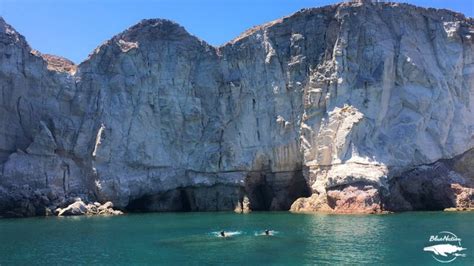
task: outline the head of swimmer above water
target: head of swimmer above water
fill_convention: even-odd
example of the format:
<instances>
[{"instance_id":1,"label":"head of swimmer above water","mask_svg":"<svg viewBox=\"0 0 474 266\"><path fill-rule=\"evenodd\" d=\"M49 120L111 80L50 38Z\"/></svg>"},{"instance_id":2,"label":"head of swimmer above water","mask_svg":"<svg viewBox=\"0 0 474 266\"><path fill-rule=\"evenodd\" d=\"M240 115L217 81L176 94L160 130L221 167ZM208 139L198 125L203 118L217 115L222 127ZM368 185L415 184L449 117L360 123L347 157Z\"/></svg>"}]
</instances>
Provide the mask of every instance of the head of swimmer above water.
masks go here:
<instances>
[{"instance_id":1,"label":"head of swimmer above water","mask_svg":"<svg viewBox=\"0 0 474 266\"><path fill-rule=\"evenodd\" d=\"M225 232L223 230L220 232L220 236L225 237Z\"/></svg>"},{"instance_id":2,"label":"head of swimmer above water","mask_svg":"<svg viewBox=\"0 0 474 266\"><path fill-rule=\"evenodd\" d=\"M270 231L267 229L264 231L265 235L270 235Z\"/></svg>"}]
</instances>

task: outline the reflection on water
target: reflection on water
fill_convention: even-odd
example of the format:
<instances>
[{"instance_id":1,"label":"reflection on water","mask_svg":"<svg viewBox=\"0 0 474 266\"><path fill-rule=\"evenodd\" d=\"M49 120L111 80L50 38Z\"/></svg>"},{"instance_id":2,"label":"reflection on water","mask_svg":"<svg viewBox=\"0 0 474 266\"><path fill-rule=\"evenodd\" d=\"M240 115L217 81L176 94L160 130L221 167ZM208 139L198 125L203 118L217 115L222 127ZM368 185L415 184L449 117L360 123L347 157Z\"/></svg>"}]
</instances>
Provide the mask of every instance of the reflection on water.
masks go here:
<instances>
[{"instance_id":1,"label":"reflection on water","mask_svg":"<svg viewBox=\"0 0 474 266\"><path fill-rule=\"evenodd\" d=\"M177 264L187 263L274 264L305 264L326 263L349 264L430 264L435 263L430 255L422 251L427 239L430 235L443 230L452 231L462 239L467 256L456 261L466 264L474 265L474 213L451 213L433 212L386 215L312 215L268 212L243 215L228 213L180 213L128 215L117 217L97 217L10 219L0 220L0 264L87 264L96 263L119 264L134 264L138 263L159 264L170 262ZM263 236L265 228L271 230L273 235L269 237ZM223 229L229 237L218 237Z\"/></svg>"},{"instance_id":2,"label":"reflection on water","mask_svg":"<svg viewBox=\"0 0 474 266\"><path fill-rule=\"evenodd\" d=\"M268 234L264 231L256 231L254 232L254 236L274 236L278 234L279 234L279 232L274 230L269 230Z\"/></svg>"},{"instance_id":3,"label":"reflection on water","mask_svg":"<svg viewBox=\"0 0 474 266\"><path fill-rule=\"evenodd\" d=\"M375 216L345 215L341 216L331 215L319 215L315 216L308 216L310 226L308 235L311 235L310 242L305 251L306 257L310 258L310 261L333 262L348 263L346 262L371 263L382 262L381 258L385 257L384 254L383 244L385 240L386 224L381 216Z\"/></svg>"}]
</instances>

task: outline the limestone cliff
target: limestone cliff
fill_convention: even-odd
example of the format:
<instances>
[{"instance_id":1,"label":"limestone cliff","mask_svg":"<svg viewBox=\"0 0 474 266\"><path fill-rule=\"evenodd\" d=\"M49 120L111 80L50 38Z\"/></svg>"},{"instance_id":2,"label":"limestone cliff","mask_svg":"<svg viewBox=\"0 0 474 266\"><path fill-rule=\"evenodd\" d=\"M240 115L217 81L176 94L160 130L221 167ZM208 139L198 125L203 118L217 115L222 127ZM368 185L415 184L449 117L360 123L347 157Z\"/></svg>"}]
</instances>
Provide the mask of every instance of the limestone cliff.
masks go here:
<instances>
[{"instance_id":1,"label":"limestone cliff","mask_svg":"<svg viewBox=\"0 0 474 266\"><path fill-rule=\"evenodd\" d=\"M276 210L350 212L372 212L473 207L474 115L474 20L452 11L419 8L411 5L386 3L345 3L326 7L302 10L292 15L252 29L221 47L214 47L191 35L174 22L159 19L145 20L121 33L97 48L86 61L76 66L66 59L42 54L31 49L22 36L0 19L0 213L7 215L41 215L46 207L64 206L71 197L79 196L88 200L113 201L116 207L130 211Z\"/></svg>"}]
</instances>

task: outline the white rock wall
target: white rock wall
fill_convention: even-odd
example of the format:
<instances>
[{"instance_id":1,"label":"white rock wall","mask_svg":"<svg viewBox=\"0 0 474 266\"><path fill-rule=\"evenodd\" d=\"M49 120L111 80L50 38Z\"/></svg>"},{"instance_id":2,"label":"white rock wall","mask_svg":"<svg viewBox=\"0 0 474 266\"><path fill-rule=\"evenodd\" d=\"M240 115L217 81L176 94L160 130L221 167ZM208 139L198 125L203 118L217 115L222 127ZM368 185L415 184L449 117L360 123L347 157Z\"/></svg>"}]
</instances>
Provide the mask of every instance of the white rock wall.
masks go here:
<instances>
[{"instance_id":1,"label":"white rock wall","mask_svg":"<svg viewBox=\"0 0 474 266\"><path fill-rule=\"evenodd\" d=\"M216 208L228 208L250 192L250 201L260 199L259 206L287 206L287 200L306 195L302 186L292 186L302 174L315 195L324 195L328 189L359 183L388 189L391 179L420 166L455 157L474 148L474 32L472 19L446 10L424 9L408 5L384 3L346 3L337 5L300 11L291 16L254 28L221 47L213 47L189 34L177 24L164 20L144 20L98 47L89 58L77 67L61 68L61 60L47 63L49 59L31 50L24 38L0 20L0 121L0 161L2 165L0 200L4 210L13 209L9 202L18 198L35 211L43 205L58 205L65 198L75 195L114 201L115 205L122 208L143 197L153 202L157 210L166 210L166 206L186 206L192 209L208 209L204 194L216 192ZM49 194L48 202L39 204L37 199ZM217 192L228 189L228 197Z\"/></svg>"}]
</instances>

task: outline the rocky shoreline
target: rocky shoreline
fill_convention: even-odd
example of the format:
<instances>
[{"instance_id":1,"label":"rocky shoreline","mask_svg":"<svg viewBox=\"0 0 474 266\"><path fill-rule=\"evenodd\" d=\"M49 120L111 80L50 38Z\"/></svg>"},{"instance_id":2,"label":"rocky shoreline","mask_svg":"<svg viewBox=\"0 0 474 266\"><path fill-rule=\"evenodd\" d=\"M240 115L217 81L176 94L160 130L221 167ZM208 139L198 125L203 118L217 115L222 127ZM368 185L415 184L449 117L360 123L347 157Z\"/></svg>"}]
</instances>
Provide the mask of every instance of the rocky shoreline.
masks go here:
<instances>
[{"instance_id":1,"label":"rocky shoreline","mask_svg":"<svg viewBox=\"0 0 474 266\"><path fill-rule=\"evenodd\" d=\"M84 215L91 216L100 215L104 216L117 215L122 215L123 213L122 211L113 209L113 203L109 201L103 204L97 202L85 204L79 197L75 202L64 208L58 208L53 212L58 216L77 216Z\"/></svg>"},{"instance_id":2,"label":"rocky shoreline","mask_svg":"<svg viewBox=\"0 0 474 266\"><path fill-rule=\"evenodd\" d=\"M24 37L0 17L0 215L12 217L36 216L51 213L116 214L110 207L96 206L93 202L113 202L114 208L126 212L201 211L274 211L352 213L374 213L473 208L474 197L474 20L459 13L398 3L360 1L302 10L291 15L251 29L224 45L215 47L192 35L175 22L162 19L146 19L118 34L95 49L87 59L79 65L60 57L41 53L31 48ZM73 201L78 195L84 202Z\"/></svg>"}]
</instances>

